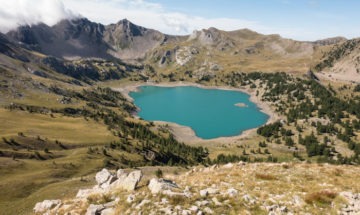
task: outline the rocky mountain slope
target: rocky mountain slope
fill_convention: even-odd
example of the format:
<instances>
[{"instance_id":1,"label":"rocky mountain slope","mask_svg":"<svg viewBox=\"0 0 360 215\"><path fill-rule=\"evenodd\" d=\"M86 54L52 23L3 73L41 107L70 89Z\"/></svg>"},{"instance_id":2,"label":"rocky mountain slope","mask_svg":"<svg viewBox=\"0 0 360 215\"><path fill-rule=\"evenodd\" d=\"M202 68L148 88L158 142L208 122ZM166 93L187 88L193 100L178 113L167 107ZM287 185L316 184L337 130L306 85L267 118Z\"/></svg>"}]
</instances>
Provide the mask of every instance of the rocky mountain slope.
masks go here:
<instances>
[{"instance_id":1,"label":"rocky mountain slope","mask_svg":"<svg viewBox=\"0 0 360 215\"><path fill-rule=\"evenodd\" d=\"M328 51L324 53L320 61L315 67L316 70L322 72L329 78L333 80L350 81L360 83L360 39L351 39L353 40L344 41L338 44L333 47Z\"/></svg>"},{"instance_id":2,"label":"rocky mountain slope","mask_svg":"<svg viewBox=\"0 0 360 215\"><path fill-rule=\"evenodd\" d=\"M140 169L129 173L121 169L114 173L104 169L96 174L95 179L96 185L92 188L79 190L75 198L51 200L46 200L35 205L34 210L35 214L84 214L88 215L95 214L107 215L114 214L237 214L354 214L360 213L360 188L356 180L359 175L359 167L348 166L341 167L324 164L325 165L297 163L269 164L262 163L252 164L242 162L234 164L230 163L220 166L216 165L208 167L196 167L185 173L177 174L169 173L164 175L166 179L162 178L157 178L150 174L143 175Z\"/></svg>"},{"instance_id":3,"label":"rocky mountain slope","mask_svg":"<svg viewBox=\"0 0 360 215\"><path fill-rule=\"evenodd\" d=\"M245 29L228 32L212 28L195 31L189 36L170 36L154 30L138 26L125 19L107 26L83 19L64 20L51 27L44 24L29 26L23 26L6 34L12 41L17 42L27 48L44 54L67 59L94 58L132 60L139 60L153 67L158 71L163 73L176 72L183 73L187 70L199 76L209 75L214 76L217 72L244 71L267 71L306 72L313 62L318 60L318 54L327 47L344 41L344 38L333 38L312 42L305 42L282 38L278 35L264 35Z\"/></svg>"},{"instance_id":4,"label":"rocky mountain slope","mask_svg":"<svg viewBox=\"0 0 360 215\"><path fill-rule=\"evenodd\" d=\"M25 47L40 52L44 54L67 59L92 58L97 58L110 59L114 58L129 59L135 59L142 58L147 51L163 43L172 38L157 31L138 26L125 19L118 22L118 23L105 26L99 23L92 22L85 18L80 19L68 20L63 20L53 26L49 26L42 24L27 26L22 26L15 30L8 32L7 36L16 42L21 43Z\"/></svg>"},{"instance_id":5,"label":"rocky mountain slope","mask_svg":"<svg viewBox=\"0 0 360 215\"><path fill-rule=\"evenodd\" d=\"M147 62L155 67L157 71L172 73L176 73L179 77L186 71L191 73L195 76L201 77L208 76L213 77L218 74L222 74L237 71L245 72L258 71L268 72L273 71L281 71L303 73L308 69L312 56L314 55L316 44L308 42L301 42L282 38L278 35L263 35L247 29L245 29L229 32L223 31L213 28L196 31L188 37L186 41L175 43L170 43L159 47L149 54Z\"/></svg>"}]
</instances>

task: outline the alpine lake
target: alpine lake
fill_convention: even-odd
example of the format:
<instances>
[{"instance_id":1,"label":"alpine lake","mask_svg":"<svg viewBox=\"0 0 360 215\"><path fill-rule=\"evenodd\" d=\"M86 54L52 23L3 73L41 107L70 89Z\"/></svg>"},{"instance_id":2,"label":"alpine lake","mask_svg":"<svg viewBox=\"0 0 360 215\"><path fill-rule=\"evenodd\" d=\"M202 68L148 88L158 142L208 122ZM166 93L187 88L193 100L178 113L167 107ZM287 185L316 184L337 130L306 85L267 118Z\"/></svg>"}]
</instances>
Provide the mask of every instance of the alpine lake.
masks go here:
<instances>
[{"instance_id":1,"label":"alpine lake","mask_svg":"<svg viewBox=\"0 0 360 215\"><path fill-rule=\"evenodd\" d=\"M266 123L269 117L258 108L257 105L249 100L250 96L247 94L239 91L218 89L208 89L192 86L161 87L159 86L140 86L137 91L128 93L134 99L134 103L139 109L137 115L147 121L161 121L170 122L189 127L195 132L196 136L205 139L211 139L221 137L227 137L239 135L246 130L258 127Z\"/></svg>"}]
</instances>

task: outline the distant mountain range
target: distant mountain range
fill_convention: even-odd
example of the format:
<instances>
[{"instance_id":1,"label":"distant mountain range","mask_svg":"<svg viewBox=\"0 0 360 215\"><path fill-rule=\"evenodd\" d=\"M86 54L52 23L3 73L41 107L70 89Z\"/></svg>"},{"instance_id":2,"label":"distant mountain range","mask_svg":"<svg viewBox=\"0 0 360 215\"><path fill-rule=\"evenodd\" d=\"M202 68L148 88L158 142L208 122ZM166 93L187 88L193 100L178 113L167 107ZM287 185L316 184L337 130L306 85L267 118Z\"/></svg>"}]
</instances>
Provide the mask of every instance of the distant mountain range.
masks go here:
<instances>
[{"instance_id":1,"label":"distant mountain range","mask_svg":"<svg viewBox=\"0 0 360 215\"><path fill-rule=\"evenodd\" d=\"M337 45L348 42L346 38L338 37L310 42L306 41L298 41L283 38L278 35L265 35L246 29L227 32L213 28L194 31L191 35L183 36L166 35L156 30L150 29L136 25L125 19L115 24L105 25L98 23L92 22L85 18L71 20L63 20L53 26L42 24L27 26L21 26L0 37L4 40L11 41L25 49L35 51L47 55L63 59L70 60L87 58L118 59L125 61L139 62L150 65L160 72L178 71L183 72L191 70L196 76L214 75L218 72L241 71L280 71L305 73L309 68L320 69L327 69L328 65L321 62L326 60L328 51ZM355 71L360 70L356 62L352 60L345 60ZM343 61L343 57L341 53L332 61ZM356 51L355 55L346 53L347 56L357 55L358 49L349 51ZM339 68L336 72L341 72Z\"/></svg>"}]
</instances>

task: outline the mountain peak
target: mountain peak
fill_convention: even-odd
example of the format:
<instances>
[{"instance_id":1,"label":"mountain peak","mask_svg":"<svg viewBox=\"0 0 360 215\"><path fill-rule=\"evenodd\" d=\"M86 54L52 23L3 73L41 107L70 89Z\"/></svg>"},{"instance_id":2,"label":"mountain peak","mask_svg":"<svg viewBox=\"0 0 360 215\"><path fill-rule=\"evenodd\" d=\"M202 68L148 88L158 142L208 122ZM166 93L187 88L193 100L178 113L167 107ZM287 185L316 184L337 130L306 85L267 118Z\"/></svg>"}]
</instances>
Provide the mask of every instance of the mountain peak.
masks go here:
<instances>
[{"instance_id":1,"label":"mountain peak","mask_svg":"<svg viewBox=\"0 0 360 215\"><path fill-rule=\"evenodd\" d=\"M125 18L120 20L116 23L119 24L125 24L129 23L134 24L126 18Z\"/></svg>"},{"instance_id":2,"label":"mountain peak","mask_svg":"<svg viewBox=\"0 0 360 215\"><path fill-rule=\"evenodd\" d=\"M347 40L345 37L341 37L340 36L336 37L333 37L319 40L315 41L314 42L315 45L330 45L339 43L343 42Z\"/></svg>"}]
</instances>

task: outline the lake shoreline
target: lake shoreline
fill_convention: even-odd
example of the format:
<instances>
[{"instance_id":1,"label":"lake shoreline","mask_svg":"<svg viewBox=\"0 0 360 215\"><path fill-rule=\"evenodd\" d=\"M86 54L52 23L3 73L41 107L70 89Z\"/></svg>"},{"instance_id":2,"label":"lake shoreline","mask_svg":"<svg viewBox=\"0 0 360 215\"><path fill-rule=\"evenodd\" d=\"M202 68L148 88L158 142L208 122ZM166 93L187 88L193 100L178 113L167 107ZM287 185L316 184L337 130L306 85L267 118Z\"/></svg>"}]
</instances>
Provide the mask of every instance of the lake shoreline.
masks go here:
<instances>
[{"instance_id":1,"label":"lake shoreline","mask_svg":"<svg viewBox=\"0 0 360 215\"><path fill-rule=\"evenodd\" d=\"M236 88L228 86L207 86L195 83L187 82L171 82L157 83L147 82L145 83L133 83L126 86L113 89L122 93L129 101L133 101L133 98L128 94L131 92L137 91L139 87L144 86L172 87L189 86L197 87L205 89L211 89L226 90L237 91L245 93L250 96L249 99L251 102L255 103L259 110L269 116L266 124L272 123L280 119L280 118L271 108L267 103L262 101L256 94L256 90L252 89L242 88ZM238 135L226 137L221 137L210 139L203 139L197 136L192 128L187 126L180 125L176 123L171 122L157 121L153 121L157 125L168 125L168 127L178 141L183 142L190 144L199 143L209 143L213 142L224 143L232 143L236 141L256 135L257 128L249 129L244 131Z\"/></svg>"}]
</instances>

